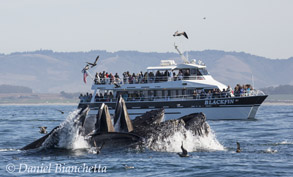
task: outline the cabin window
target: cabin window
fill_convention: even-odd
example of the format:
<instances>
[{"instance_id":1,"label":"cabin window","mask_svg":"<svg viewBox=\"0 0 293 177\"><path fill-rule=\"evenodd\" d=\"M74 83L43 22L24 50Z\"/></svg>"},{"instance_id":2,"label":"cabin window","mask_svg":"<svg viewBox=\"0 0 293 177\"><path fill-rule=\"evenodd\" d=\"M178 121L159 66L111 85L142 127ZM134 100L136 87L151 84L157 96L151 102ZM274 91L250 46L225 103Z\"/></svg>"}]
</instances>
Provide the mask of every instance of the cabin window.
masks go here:
<instances>
[{"instance_id":1,"label":"cabin window","mask_svg":"<svg viewBox=\"0 0 293 177\"><path fill-rule=\"evenodd\" d=\"M182 90L177 90L177 94L178 96L182 96Z\"/></svg>"},{"instance_id":2,"label":"cabin window","mask_svg":"<svg viewBox=\"0 0 293 177\"><path fill-rule=\"evenodd\" d=\"M148 97L149 93L148 95L148 91L142 91L143 95L143 97Z\"/></svg>"},{"instance_id":3,"label":"cabin window","mask_svg":"<svg viewBox=\"0 0 293 177\"><path fill-rule=\"evenodd\" d=\"M176 90L172 90L170 91L171 93L171 97L176 97Z\"/></svg>"},{"instance_id":4,"label":"cabin window","mask_svg":"<svg viewBox=\"0 0 293 177\"><path fill-rule=\"evenodd\" d=\"M192 90L188 89L187 91L187 95L192 95L194 91L195 90Z\"/></svg>"},{"instance_id":5,"label":"cabin window","mask_svg":"<svg viewBox=\"0 0 293 177\"><path fill-rule=\"evenodd\" d=\"M196 69L196 73L198 73L195 75L199 76L202 76L201 71L200 73L199 69Z\"/></svg>"},{"instance_id":6,"label":"cabin window","mask_svg":"<svg viewBox=\"0 0 293 177\"><path fill-rule=\"evenodd\" d=\"M148 98L148 100L153 100L154 98L154 91L148 91L148 96L145 98Z\"/></svg>"},{"instance_id":7,"label":"cabin window","mask_svg":"<svg viewBox=\"0 0 293 177\"><path fill-rule=\"evenodd\" d=\"M171 90L167 90L169 98L171 95Z\"/></svg>"},{"instance_id":8,"label":"cabin window","mask_svg":"<svg viewBox=\"0 0 293 177\"><path fill-rule=\"evenodd\" d=\"M182 90L182 95L186 95L186 90L184 90L186 89Z\"/></svg>"},{"instance_id":9,"label":"cabin window","mask_svg":"<svg viewBox=\"0 0 293 177\"><path fill-rule=\"evenodd\" d=\"M190 72L191 75L196 75L197 73L197 69L191 69Z\"/></svg>"},{"instance_id":10,"label":"cabin window","mask_svg":"<svg viewBox=\"0 0 293 177\"><path fill-rule=\"evenodd\" d=\"M158 90L154 91L156 92L156 97L160 97L158 98L162 97L162 91Z\"/></svg>"},{"instance_id":11,"label":"cabin window","mask_svg":"<svg viewBox=\"0 0 293 177\"><path fill-rule=\"evenodd\" d=\"M202 75L209 75L208 71L204 68L200 68L199 71Z\"/></svg>"},{"instance_id":12,"label":"cabin window","mask_svg":"<svg viewBox=\"0 0 293 177\"><path fill-rule=\"evenodd\" d=\"M182 69L182 72L183 76L190 76L190 69Z\"/></svg>"}]
</instances>

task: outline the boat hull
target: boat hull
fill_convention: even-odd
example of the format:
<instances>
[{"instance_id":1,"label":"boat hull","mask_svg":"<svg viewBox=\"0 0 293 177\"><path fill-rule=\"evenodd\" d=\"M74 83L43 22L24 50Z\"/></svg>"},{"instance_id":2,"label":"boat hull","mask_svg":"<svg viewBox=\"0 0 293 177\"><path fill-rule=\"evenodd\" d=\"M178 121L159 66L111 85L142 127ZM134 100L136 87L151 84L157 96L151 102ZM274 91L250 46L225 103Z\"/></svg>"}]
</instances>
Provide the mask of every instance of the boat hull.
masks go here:
<instances>
[{"instance_id":1,"label":"boat hull","mask_svg":"<svg viewBox=\"0 0 293 177\"><path fill-rule=\"evenodd\" d=\"M206 116L207 120L224 120L255 119L255 116L259 107L266 98L267 94L263 96L239 97L221 98L205 99L183 100L171 101L167 99L160 101L132 101L126 102L127 107L129 115L132 119L146 112L154 109L163 108L165 109L165 119L173 119L178 118L182 116L194 113L203 112ZM97 102L95 103L80 103L79 106L81 108L85 106L90 106L91 110L89 114L96 114L99 107L101 103ZM105 102L109 107L110 114L114 114L115 102Z\"/></svg>"}]
</instances>

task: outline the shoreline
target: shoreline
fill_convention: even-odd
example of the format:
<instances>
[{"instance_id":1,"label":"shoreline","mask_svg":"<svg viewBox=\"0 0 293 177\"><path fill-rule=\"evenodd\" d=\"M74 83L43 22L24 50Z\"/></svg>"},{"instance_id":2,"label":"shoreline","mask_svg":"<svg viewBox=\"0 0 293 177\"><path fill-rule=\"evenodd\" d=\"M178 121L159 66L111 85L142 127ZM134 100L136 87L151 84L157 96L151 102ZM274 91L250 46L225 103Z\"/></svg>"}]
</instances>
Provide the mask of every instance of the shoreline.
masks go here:
<instances>
[{"instance_id":1,"label":"shoreline","mask_svg":"<svg viewBox=\"0 0 293 177\"><path fill-rule=\"evenodd\" d=\"M293 104L293 102L265 102L261 104L263 105L267 105L274 106L272 105L279 106L283 105L286 106L292 106Z\"/></svg>"},{"instance_id":2,"label":"shoreline","mask_svg":"<svg viewBox=\"0 0 293 177\"><path fill-rule=\"evenodd\" d=\"M78 103L2 103L4 104L0 103L0 106L59 106L57 105L66 106L74 106L74 105L78 106Z\"/></svg>"},{"instance_id":3,"label":"shoreline","mask_svg":"<svg viewBox=\"0 0 293 177\"><path fill-rule=\"evenodd\" d=\"M59 106L57 105L64 106L76 106L74 105L78 106L79 103L0 103L0 106ZM275 102L271 101L273 102L269 101L271 102L266 102L262 103L262 105L277 106L286 105L284 106L289 106L293 105L293 102L283 102L277 101Z\"/></svg>"}]
</instances>

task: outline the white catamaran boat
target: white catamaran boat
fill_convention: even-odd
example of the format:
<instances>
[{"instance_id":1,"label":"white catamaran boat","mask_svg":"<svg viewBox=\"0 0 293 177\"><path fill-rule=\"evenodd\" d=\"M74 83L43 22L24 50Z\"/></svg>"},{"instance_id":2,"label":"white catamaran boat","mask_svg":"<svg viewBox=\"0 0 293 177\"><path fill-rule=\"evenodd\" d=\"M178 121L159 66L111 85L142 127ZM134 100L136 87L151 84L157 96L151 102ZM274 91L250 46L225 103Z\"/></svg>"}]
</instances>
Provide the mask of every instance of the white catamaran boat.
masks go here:
<instances>
[{"instance_id":1,"label":"white catamaran boat","mask_svg":"<svg viewBox=\"0 0 293 177\"><path fill-rule=\"evenodd\" d=\"M192 60L189 62L179 50L175 44L175 47L184 62L181 64L177 64L172 60L162 60L160 66L148 67L147 72L136 74L123 73L123 79L116 75L109 76L104 73L97 73L92 86L93 93L80 96L79 108L89 106L91 110L90 114L96 114L101 104L104 103L108 105L110 113L113 115L117 98L120 94L125 99L129 115L132 119L144 113L153 109L164 108L166 119L172 119L193 113L202 112L206 115L207 120L250 119L254 119L258 109L267 96L263 92L254 89L249 85L242 86L237 85L235 90L215 80L208 72L205 65L200 61Z\"/></svg>"}]
</instances>

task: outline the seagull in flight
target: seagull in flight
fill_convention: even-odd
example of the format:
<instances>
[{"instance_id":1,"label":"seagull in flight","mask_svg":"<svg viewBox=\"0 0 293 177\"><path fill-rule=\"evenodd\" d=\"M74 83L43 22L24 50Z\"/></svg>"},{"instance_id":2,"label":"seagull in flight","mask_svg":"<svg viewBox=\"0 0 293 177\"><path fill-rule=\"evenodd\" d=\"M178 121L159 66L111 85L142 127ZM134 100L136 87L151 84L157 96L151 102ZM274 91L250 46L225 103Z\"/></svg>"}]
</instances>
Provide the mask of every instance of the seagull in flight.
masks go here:
<instances>
[{"instance_id":1,"label":"seagull in flight","mask_svg":"<svg viewBox=\"0 0 293 177\"><path fill-rule=\"evenodd\" d=\"M58 111L62 114L64 114L64 111L57 109L56 110Z\"/></svg>"},{"instance_id":2,"label":"seagull in flight","mask_svg":"<svg viewBox=\"0 0 293 177\"><path fill-rule=\"evenodd\" d=\"M97 62L99 58L99 56L97 56L94 63L85 62L89 65L91 65L91 68L95 67L97 64Z\"/></svg>"},{"instance_id":3,"label":"seagull in flight","mask_svg":"<svg viewBox=\"0 0 293 177\"><path fill-rule=\"evenodd\" d=\"M175 36L179 36L183 35L184 37L188 39L187 33L185 32L180 32L176 31L173 35L175 38Z\"/></svg>"}]
</instances>

